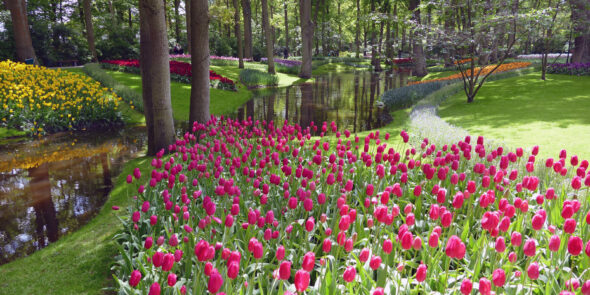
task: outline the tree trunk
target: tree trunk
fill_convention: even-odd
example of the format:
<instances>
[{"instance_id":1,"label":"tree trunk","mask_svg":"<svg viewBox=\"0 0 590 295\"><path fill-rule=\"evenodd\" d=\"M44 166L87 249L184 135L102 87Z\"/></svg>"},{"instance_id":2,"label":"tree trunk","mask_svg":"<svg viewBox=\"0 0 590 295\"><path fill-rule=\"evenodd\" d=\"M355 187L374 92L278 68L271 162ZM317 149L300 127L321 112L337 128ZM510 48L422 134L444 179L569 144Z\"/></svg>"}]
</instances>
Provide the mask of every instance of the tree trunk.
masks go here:
<instances>
[{"instance_id":1,"label":"tree trunk","mask_svg":"<svg viewBox=\"0 0 590 295\"><path fill-rule=\"evenodd\" d=\"M180 14L179 12L180 0L174 0L174 10L175 18L174 22L175 26L175 31L176 43L179 43L180 41Z\"/></svg>"},{"instance_id":2,"label":"tree trunk","mask_svg":"<svg viewBox=\"0 0 590 295\"><path fill-rule=\"evenodd\" d=\"M92 0L83 0L83 8L85 20L86 35L88 43L89 49L91 51L92 57L92 61L96 61L98 60L95 45L93 26L91 10Z\"/></svg>"},{"instance_id":3,"label":"tree trunk","mask_svg":"<svg viewBox=\"0 0 590 295\"><path fill-rule=\"evenodd\" d=\"M204 124L210 120L210 112L209 114L210 100L209 61L209 33L208 0L192 0L191 7L191 15L192 13L191 26L193 31L191 59L192 69L191 91L189 121L191 128L195 122Z\"/></svg>"},{"instance_id":4,"label":"tree trunk","mask_svg":"<svg viewBox=\"0 0 590 295\"><path fill-rule=\"evenodd\" d=\"M320 9L320 1L322 0L315 0L315 8L314 12L313 21L314 26L317 26L318 22L318 13ZM317 55L321 54L319 52L319 35L318 37L317 34L313 36L315 41L315 54Z\"/></svg>"},{"instance_id":5,"label":"tree trunk","mask_svg":"<svg viewBox=\"0 0 590 295\"><path fill-rule=\"evenodd\" d=\"M288 15L288 4L287 6L288 1L285 1L284 4L284 12L285 32L285 54L284 58L288 58L289 54L289 34Z\"/></svg>"},{"instance_id":6,"label":"tree trunk","mask_svg":"<svg viewBox=\"0 0 590 295\"><path fill-rule=\"evenodd\" d=\"M38 64L32 43L28 21L25 0L5 0L5 6L10 11L13 27L15 43L16 54L17 60L23 62L27 59L33 58L35 63Z\"/></svg>"},{"instance_id":7,"label":"tree trunk","mask_svg":"<svg viewBox=\"0 0 590 295\"><path fill-rule=\"evenodd\" d=\"M419 77L423 77L427 74L426 67L426 63L421 40L423 40L419 36L413 35L413 42L412 46L414 67L414 74ZM420 4L420 0L410 0L409 9L413 11L413 19L416 24L420 25L421 22L420 17L420 9L418 8Z\"/></svg>"},{"instance_id":8,"label":"tree trunk","mask_svg":"<svg viewBox=\"0 0 590 295\"><path fill-rule=\"evenodd\" d=\"M371 63L375 71L379 71L381 70L379 57L378 46L378 42L377 42L375 22L373 20L371 23L371 42L372 52ZM375 0L371 0L370 4L371 14L375 14Z\"/></svg>"},{"instance_id":9,"label":"tree trunk","mask_svg":"<svg viewBox=\"0 0 590 295\"><path fill-rule=\"evenodd\" d=\"M191 25L191 1L193 0L185 0L185 14L186 18L187 38L187 45L186 50L185 52L189 54L192 52L192 37L191 32L192 34Z\"/></svg>"},{"instance_id":10,"label":"tree trunk","mask_svg":"<svg viewBox=\"0 0 590 295\"><path fill-rule=\"evenodd\" d=\"M576 36L574 40L574 49L571 61L573 63L585 63L590 62L590 28L590 4L587 0L570 0L571 9L572 13L571 17L573 22L574 30Z\"/></svg>"},{"instance_id":11,"label":"tree trunk","mask_svg":"<svg viewBox=\"0 0 590 295\"><path fill-rule=\"evenodd\" d=\"M311 78L312 72L312 58L313 36L314 25L311 20L311 0L299 0L300 4L300 18L301 22L302 56L301 73L300 71L299 77L304 78Z\"/></svg>"},{"instance_id":12,"label":"tree trunk","mask_svg":"<svg viewBox=\"0 0 590 295\"><path fill-rule=\"evenodd\" d=\"M243 54L242 41L240 26L240 7L238 1L239 0L233 0L234 10L235 8L234 20L234 24L235 34L237 41L237 45L239 64L239 68L244 68Z\"/></svg>"},{"instance_id":13,"label":"tree trunk","mask_svg":"<svg viewBox=\"0 0 590 295\"><path fill-rule=\"evenodd\" d=\"M356 0L357 13L356 28L356 36L355 40L356 48L356 58L359 58L360 56L360 30L361 26L360 21L360 0Z\"/></svg>"},{"instance_id":14,"label":"tree trunk","mask_svg":"<svg viewBox=\"0 0 590 295\"><path fill-rule=\"evenodd\" d=\"M338 48L337 52L339 57L339 52L341 51L342 47L342 29L341 22L342 24L341 13L341 5L340 0L338 0L337 7L337 11L338 33Z\"/></svg>"},{"instance_id":15,"label":"tree trunk","mask_svg":"<svg viewBox=\"0 0 590 295\"><path fill-rule=\"evenodd\" d=\"M250 59L254 56L252 51L253 47L252 42L252 30L251 23L252 19L251 12L251 4L250 0L241 0L242 7L243 11L244 27L244 57Z\"/></svg>"},{"instance_id":16,"label":"tree trunk","mask_svg":"<svg viewBox=\"0 0 590 295\"><path fill-rule=\"evenodd\" d=\"M265 32L266 46L267 63L268 69L268 73L275 74L275 70L273 56L273 46L272 31L269 24L268 5L267 0L261 0L262 10L262 22L263 28Z\"/></svg>"},{"instance_id":17,"label":"tree trunk","mask_svg":"<svg viewBox=\"0 0 590 295\"><path fill-rule=\"evenodd\" d=\"M170 71L169 64L168 43L163 4L161 0L140 0L139 4L140 18L140 59L143 93L144 110L148 132L148 155L154 155L162 149L166 150L170 144L174 143L174 123L172 114L170 84Z\"/></svg>"}]
</instances>

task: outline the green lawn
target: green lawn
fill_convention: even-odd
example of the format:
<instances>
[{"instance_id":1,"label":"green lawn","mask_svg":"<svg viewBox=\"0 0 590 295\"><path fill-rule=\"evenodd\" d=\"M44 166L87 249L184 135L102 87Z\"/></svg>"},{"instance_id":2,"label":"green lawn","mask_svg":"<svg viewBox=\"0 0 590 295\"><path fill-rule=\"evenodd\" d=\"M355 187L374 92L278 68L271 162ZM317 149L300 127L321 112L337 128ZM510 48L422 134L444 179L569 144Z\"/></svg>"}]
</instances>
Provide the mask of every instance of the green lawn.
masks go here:
<instances>
[{"instance_id":1,"label":"green lawn","mask_svg":"<svg viewBox=\"0 0 590 295\"><path fill-rule=\"evenodd\" d=\"M125 183L126 175L131 174L134 167L140 167L143 175L141 181L146 182L149 175L150 159L146 158L140 158L128 162L116 180L114 188L100 213L86 225L74 232L61 238L58 242L51 244L46 248L29 256L4 265L0 266L0 294L105 294L104 288L114 286L110 268L117 250L112 237L120 227L120 221L115 217L127 214L125 208L130 204L132 191L128 192ZM111 210L114 205L120 206L121 210L117 211Z\"/></svg>"},{"instance_id":2,"label":"green lawn","mask_svg":"<svg viewBox=\"0 0 590 295\"><path fill-rule=\"evenodd\" d=\"M457 71L442 71L440 72L431 72L426 75L426 76L419 78L416 79L416 81L420 81L431 80L436 79L443 78L460 73Z\"/></svg>"},{"instance_id":3,"label":"green lawn","mask_svg":"<svg viewBox=\"0 0 590 295\"><path fill-rule=\"evenodd\" d=\"M467 104L463 91L449 99L439 107L439 116L450 123L464 128L474 135L482 135L488 138L492 138L504 143L511 147L520 147L529 148L535 145L540 145L540 156L545 157L557 157L560 149L567 149L569 155L576 154L584 158L590 158L590 136L590 77L584 77L561 75L547 75L547 81L540 80L540 72L536 72L522 76L485 83L472 104Z\"/></svg>"},{"instance_id":4,"label":"green lawn","mask_svg":"<svg viewBox=\"0 0 590 295\"><path fill-rule=\"evenodd\" d=\"M244 85L238 84L238 92L216 89L210 89L210 113L216 115L229 114L248 101L251 97L252 93L246 89ZM171 82L171 98L174 118L178 121L187 121L190 109L190 93L191 85L177 82ZM142 92L141 79L140 75L114 71L106 71L121 83L139 92Z\"/></svg>"}]
</instances>

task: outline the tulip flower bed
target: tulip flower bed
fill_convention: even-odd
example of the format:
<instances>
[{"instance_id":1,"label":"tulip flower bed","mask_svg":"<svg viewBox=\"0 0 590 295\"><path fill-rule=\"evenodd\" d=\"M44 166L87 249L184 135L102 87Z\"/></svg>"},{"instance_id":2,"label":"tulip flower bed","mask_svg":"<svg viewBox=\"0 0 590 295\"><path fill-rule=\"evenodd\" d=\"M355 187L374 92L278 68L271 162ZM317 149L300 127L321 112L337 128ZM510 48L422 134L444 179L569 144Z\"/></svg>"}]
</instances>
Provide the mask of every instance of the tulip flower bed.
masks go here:
<instances>
[{"instance_id":1,"label":"tulip flower bed","mask_svg":"<svg viewBox=\"0 0 590 295\"><path fill-rule=\"evenodd\" d=\"M274 58L273 61L274 63L287 67L296 67L301 66L302 62L303 61L297 60L282 59ZM268 61L268 59L266 58L261 58L261 62L266 64Z\"/></svg>"},{"instance_id":2,"label":"tulip flower bed","mask_svg":"<svg viewBox=\"0 0 590 295\"><path fill-rule=\"evenodd\" d=\"M525 68L532 64L529 62L511 62L513 63L508 63L500 65L494 72L494 74L518 69ZM462 73L452 75L445 77L436 79L417 81L409 82L408 85L420 84L433 82L438 81L442 81L453 80L462 78ZM481 76L485 75L495 68L496 65L489 65L481 69L481 71L479 67L474 68L475 73L480 73ZM471 75L471 70L466 68L465 72L467 76ZM457 63L470 62L472 60L462 60Z\"/></svg>"},{"instance_id":3,"label":"tulip flower bed","mask_svg":"<svg viewBox=\"0 0 590 295\"><path fill-rule=\"evenodd\" d=\"M171 60L170 63L170 72L171 80L177 81L183 83L190 83L192 75L192 67L190 63ZM122 71L136 74L140 74L140 67L139 60L108 60L100 62L102 66L110 70ZM215 88L235 91L236 87L234 81L218 74L213 71L209 70L209 76L211 87Z\"/></svg>"},{"instance_id":4,"label":"tulip flower bed","mask_svg":"<svg viewBox=\"0 0 590 295\"><path fill-rule=\"evenodd\" d=\"M402 130L400 143L394 146L383 143L390 138L376 131L362 140L346 131L341 135L333 123L320 126L322 133L335 132L335 137L310 138L310 128L286 125L277 129L272 123L245 121L241 122L214 118L206 125L197 125L169 148L173 154L163 158L163 151L153 159L150 183L136 183L141 176L139 169L127 177L129 190L136 193L122 232L116 235L121 252L114 272L122 294L251 294L267 292L271 294L390 294L411 291L421 295L433 292L470 294L477 290L483 294L505 293L566 294L590 294L590 234L587 229L590 217L586 200L590 178L587 172L588 162L562 152L557 159L537 160L538 146L528 154L521 148L512 150L486 145L480 136L474 143L470 137L449 146L435 146L426 139L415 142Z\"/></svg>"},{"instance_id":5,"label":"tulip flower bed","mask_svg":"<svg viewBox=\"0 0 590 295\"><path fill-rule=\"evenodd\" d=\"M121 98L114 93L88 77L60 70L53 70L43 67L9 61L0 62L0 115L1 119L0 126L23 131L33 135L50 133L68 130L79 130L123 124L122 114L118 109Z\"/></svg>"}]
</instances>

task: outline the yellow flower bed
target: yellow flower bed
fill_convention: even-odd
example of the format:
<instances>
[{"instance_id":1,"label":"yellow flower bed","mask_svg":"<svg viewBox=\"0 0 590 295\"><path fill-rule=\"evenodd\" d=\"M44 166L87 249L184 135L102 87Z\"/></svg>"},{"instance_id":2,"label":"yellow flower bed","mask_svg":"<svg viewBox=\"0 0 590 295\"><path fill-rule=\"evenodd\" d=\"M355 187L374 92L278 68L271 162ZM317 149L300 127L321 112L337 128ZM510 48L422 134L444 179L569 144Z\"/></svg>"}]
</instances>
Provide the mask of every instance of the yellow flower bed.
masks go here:
<instances>
[{"instance_id":1,"label":"yellow flower bed","mask_svg":"<svg viewBox=\"0 0 590 295\"><path fill-rule=\"evenodd\" d=\"M95 127L104 127L109 125L123 123L118 107L122 99L109 89L103 87L97 82L88 77L58 69L54 70L39 66L13 62L8 60L0 62L0 116L0 126L21 130L34 134L42 134L67 130L78 130Z\"/></svg>"},{"instance_id":2,"label":"yellow flower bed","mask_svg":"<svg viewBox=\"0 0 590 295\"><path fill-rule=\"evenodd\" d=\"M498 73L516 69L525 68L532 64L529 62L513 62L511 63L503 64L494 71L494 73ZM408 83L408 85L420 84L433 82L437 81L441 81L458 79L462 78L461 72L453 75L441 78L420 81L416 81ZM489 73L497 65L491 65L484 67L481 71L480 76L483 76ZM472 70L468 69L464 72L468 75L466 76L471 76L471 71ZM479 72L480 68L476 67L473 72L476 74Z\"/></svg>"}]
</instances>

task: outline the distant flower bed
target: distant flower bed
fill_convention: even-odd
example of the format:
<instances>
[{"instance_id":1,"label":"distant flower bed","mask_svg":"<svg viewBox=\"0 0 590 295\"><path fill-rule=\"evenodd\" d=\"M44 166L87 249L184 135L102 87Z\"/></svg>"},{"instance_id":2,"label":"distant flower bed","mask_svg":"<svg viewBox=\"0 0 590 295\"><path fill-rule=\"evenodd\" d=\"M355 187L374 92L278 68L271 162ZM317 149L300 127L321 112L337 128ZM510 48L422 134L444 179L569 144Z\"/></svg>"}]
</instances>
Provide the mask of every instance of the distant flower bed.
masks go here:
<instances>
[{"instance_id":1,"label":"distant flower bed","mask_svg":"<svg viewBox=\"0 0 590 295\"><path fill-rule=\"evenodd\" d=\"M1 119L0 126L24 131L34 135L70 130L82 130L87 128L100 127L123 123L121 114L118 109L121 98L89 77L61 70L53 70L43 67L7 61L2 61L0 65L0 115Z\"/></svg>"},{"instance_id":2,"label":"distant flower bed","mask_svg":"<svg viewBox=\"0 0 590 295\"><path fill-rule=\"evenodd\" d=\"M300 66L302 62L300 60L296 60L280 59L275 58L273 59L274 63L282 65L288 67L293 67ZM266 58L261 58L261 62L266 63L268 59Z\"/></svg>"},{"instance_id":3,"label":"distant flower bed","mask_svg":"<svg viewBox=\"0 0 590 295\"><path fill-rule=\"evenodd\" d=\"M235 61L239 61L239 58L237 57L225 56L218 56L212 55L211 54L210 59L215 60L222 60ZM190 59L192 55L188 54L171 54L170 57L171 59L176 58ZM243 58L244 61L252 61L252 59L250 58Z\"/></svg>"},{"instance_id":4,"label":"distant flower bed","mask_svg":"<svg viewBox=\"0 0 590 295\"><path fill-rule=\"evenodd\" d=\"M543 55L541 54L529 54L525 55L519 55L515 58L518 59L522 59L526 60L533 59L542 59ZM562 57L566 56L566 54L554 53L550 53L549 55L548 53L548 58L555 58Z\"/></svg>"},{"instance_id":5,"label":"distant flower bed","mask_svg":"<svg viewBox=\"0 0 590 295\"><path fill-rule=\"evenodd\" d=\"M462 64L467 63L472 61L472 59L471 58L467 58L467 59L458 60L454 61L454 63L455 65L460 64Z\"/></svg>"},{"instance_id":6,"label":"distant flower bed","mask_svg":"<svg viewBox=\"0 0 590 295\"><path fill-rule=\"evenodd\" d=\"M190 83L192 75L192 68L190 63L175 61L170 61L170 72L172 80L184 83ZM102 66L113 70L129 72L138 74L140 73L139 60L107 60L100 62ZM220 89L231 90L237 90L234 81L218 74L210 70L209 73L209 78L211 83L211 87Z\"/></svg>"},{"instance_id":7,"label":"distant flower bed","mask_svg":"<svg viewBox=\"0 0 590 295\"><path fill-rule=\"evenodd\" d=\"M552 64L548 65L547 70L548 73L558 74L579 75L577 76L586 75L590 75L590 63L568 63L566 64Z\"/></svg>"},{"instance_id":8,"label":"distant flower bed","mask_svg":"<svg viewBox=\"0 0 590 295\"><path fill-rule=\"evenodd\" d=\"M507 71L512 70L523 68L530 66L532 64L529 62L514 62L512 63L503 64L494 71L494 73L499 73ZM442 81L458 79L462 78L462 73L458 73L453 75L441 78L419 81L410 82L408 85L420 84L433 82L438 81ZM496 65L491 65L484 67L481 71L480 75L485 75L489 73ZM480 70L479 66L475 68L475 73L478 73ZM471 75L471 69L466 70L467 75Z\"/></svg>"},{"instance_id":9,"label":"distant flower bed","mask_svg":"<svg viewBox=\"0 0 590 295\"><path fill-rule=\"evenodd\" d=\"M413 62L414 61L410 58L394 58L393 61L393 63L397 65L401 65L412 64Z\"/></svg>"}]
</instances>

